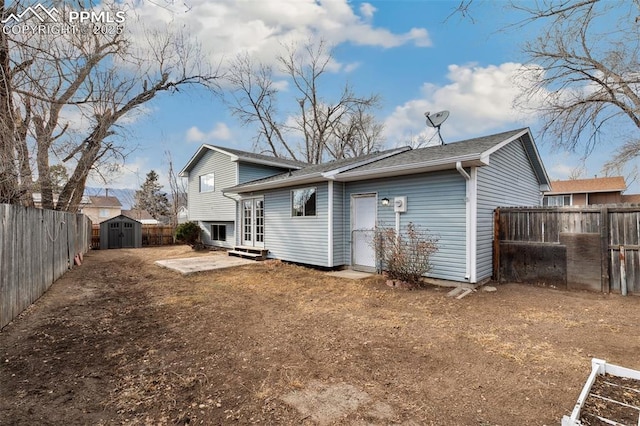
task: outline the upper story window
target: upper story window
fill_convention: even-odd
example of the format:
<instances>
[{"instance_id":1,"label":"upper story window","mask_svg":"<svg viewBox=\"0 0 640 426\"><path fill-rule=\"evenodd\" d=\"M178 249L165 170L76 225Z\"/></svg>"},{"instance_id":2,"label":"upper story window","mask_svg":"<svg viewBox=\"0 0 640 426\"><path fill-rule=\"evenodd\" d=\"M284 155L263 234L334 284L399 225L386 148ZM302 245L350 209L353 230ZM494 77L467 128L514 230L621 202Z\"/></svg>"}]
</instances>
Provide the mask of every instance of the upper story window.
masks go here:
<instances>
[{"instance_id":1,"label":"upper story window","mask_svg":"<svg viewBox=\"0 0 640 426\"><path fill-rule=\"evenodd\" d=\"M571 206L571 195L559 195L557 196L544 196L543 201L543 206Z\"/></svg>"},{"instance_id":2,"label":"upper story window","mask_svg":"<svg viewBox=\"0 0 640 426\"><path fill-rule=\"evenodd\" d=\"M304 188L302 189L297 189L292 191L292 216L300 217L303 216L316 216L316 188Z\"/></svg>"},{"instance_id":3,"label":"upper story window","mask_svg":"<svg viewBox=\"0 0 640 426\"><path fill-rule=\"evenodd\" d=\"M214 177L214 173L210 173L203 175L199 176L199 192L210 192L214 191L215 187L214 182L215 182Z\"/></svg>"},{"instance_id":4,"label":"upper story window","mask_svg":"<svg viewBox=\"0 0 640 426\"><path fill-rule=\"evenodd\" d=\"M99 217L103 218L105 217L109 217L111 212L109 209L101 208L99 211Z\"/></svg>"}]
</instances>

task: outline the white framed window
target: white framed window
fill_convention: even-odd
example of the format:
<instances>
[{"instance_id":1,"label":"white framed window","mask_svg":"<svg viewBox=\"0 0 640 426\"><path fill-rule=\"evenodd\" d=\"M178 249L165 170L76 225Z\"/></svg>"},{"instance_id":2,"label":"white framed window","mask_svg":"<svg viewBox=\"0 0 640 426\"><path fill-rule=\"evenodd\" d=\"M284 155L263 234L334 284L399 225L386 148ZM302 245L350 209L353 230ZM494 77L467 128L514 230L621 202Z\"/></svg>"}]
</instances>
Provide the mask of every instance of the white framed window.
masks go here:
<instances>
[{"instance_id":1,"label":"white framed window","mask_svg":"<svg viewBox=\"0 0 640 426\"><path fill-rule=\"evenodd\" d=\"M215 182L214 173L207 173L209 174L201 175L199 177L199 192L211 192L215 190Z\"/></svg>"},{"instance_id":2,"label":"white framed window","mask_svg":"<svg viewBox=\"0 0 640 426\"><path fill-rule=\"evenodd\" d=\"M101 208L99 211L99 217L103 218L111 216L110 215L110 210L108 209Z\"/></svg>"},{"instance_id":3,"label":"white framed window","mask_svg":"<svg viewBox=\"0 0 640 426\"><path fill-rule=\"evenodd\" d=\"M558 195L556 196L545 196L543 199L543 206L560 206L558 207L567 206L571 205L571 195Z\"/></svg>"},{"instance_id":4,"label":"white framed window","mask_svg":"<svg viewBox=\"0 0 640 426\"><path fill-rule=\"evenodd\" d=\"M293 190L291 191L292 207L291 212L292 217L297 217L316 216L316 196L317 188L305 188Z\"/></svg>"},{"instance_id":5,"label":"white framed window","mask_svg":"<svg viewBox=\"0 0 640 426\"><path fill-rule=\"evenodd\" d=\"M212 224L211 227L211 239L215 241L226 241L226 225L224 224Z\"/></svg>"}]
</instances>

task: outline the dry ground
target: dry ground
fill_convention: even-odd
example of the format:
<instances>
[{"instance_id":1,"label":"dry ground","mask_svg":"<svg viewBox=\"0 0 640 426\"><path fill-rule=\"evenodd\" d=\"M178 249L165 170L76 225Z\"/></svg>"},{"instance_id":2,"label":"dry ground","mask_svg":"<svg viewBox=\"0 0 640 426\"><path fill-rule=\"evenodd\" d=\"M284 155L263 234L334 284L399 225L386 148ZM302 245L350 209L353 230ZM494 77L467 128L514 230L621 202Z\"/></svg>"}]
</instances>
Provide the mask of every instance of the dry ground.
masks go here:
<instances>
[{"instance_id":1,"label":"dry ground","mask_svg":"<svg viewBox=\"0 0 640 426\"><path fill-rule=\"evenodd\" d=\"M272 261L185 277L154 265L153 260L191 255L186 247L89 252L83 265L67 273L33 306L0 332L0 424L338 424L557 425L571 411L590 369L591 356L632 368L640 368L640 299L517 285L500 285L495 293L477 292L459 301L446 297L447 290L436 288L414 291L391 289L378 277L357 281L329 277L318 271Z\"/></svg>"}]
</instances>

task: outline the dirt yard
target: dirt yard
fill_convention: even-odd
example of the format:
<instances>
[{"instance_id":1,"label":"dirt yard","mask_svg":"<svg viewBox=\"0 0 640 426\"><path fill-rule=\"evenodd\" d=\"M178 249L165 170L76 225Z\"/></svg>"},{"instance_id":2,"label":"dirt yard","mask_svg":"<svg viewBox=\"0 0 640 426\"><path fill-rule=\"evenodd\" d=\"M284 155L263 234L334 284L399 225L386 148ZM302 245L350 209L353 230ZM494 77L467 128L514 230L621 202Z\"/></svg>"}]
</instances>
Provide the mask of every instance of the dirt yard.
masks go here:
<instances>
[{"instance_id":1,"label":"dirt yard","mask_svg":"<svg viewBox=\"0 0 640 426\"><path fill-rule=\"evenodd\" d=\"M38 302L0 332L0 424L292 424L321 425L336 424L559 425L562 415L570 413L589 372L592 356L640 370L640 298L574 292L520 285L499 285L496 292L476 292L459 301L446 296L446 289L432 287L418 292L388 288L380 277L356 281L330 277L321 272L272 261L185 277L152 264L154 260L195 255L212 257L211 253L194 254L184 247L89 252L83 265L67 273Z\"/></svg>"}]
</instances>

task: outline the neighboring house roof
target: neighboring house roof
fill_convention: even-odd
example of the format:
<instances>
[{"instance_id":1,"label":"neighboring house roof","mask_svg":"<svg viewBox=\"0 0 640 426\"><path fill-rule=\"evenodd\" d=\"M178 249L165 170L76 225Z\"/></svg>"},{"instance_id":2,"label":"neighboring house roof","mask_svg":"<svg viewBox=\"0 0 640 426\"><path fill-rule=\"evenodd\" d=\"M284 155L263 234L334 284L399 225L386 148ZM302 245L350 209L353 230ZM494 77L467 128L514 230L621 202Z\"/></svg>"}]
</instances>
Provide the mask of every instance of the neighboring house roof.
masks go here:
<instances>
[{"instance_id":1,"label":"neighboring house roof","mask_svg":"<svg viewBox=\"0 0 640 426\"><path fill-rule=\"evenodd\" d=\"M544 195L564 194L585 193L612 192L621 192L625 190L626 186L624 178L620 176L611 177L584 179L565 180L551 181L551 191Z\"/></svg>"},{"instance_id":2,"label":"neighboring house roof","mask_svg":"<svg viewBox=\"0 0 640 426\"><path fill-rule=\"evenodd\" d=\"M294 169L299 169L309 164L289 159L265 155L234 149L206 144L203 144L183 168L178 175L185 178L187 174L206 152L210 151L214 151L222 153L231 157L231 161L240 161L263 165Z\"/></svg>"},{"instance_id":3,"label":"neighboring house roof","mask_svg":"<svg viewBox=\"0 0 640 426\"><path fill-rule=\"evenodd\" d=\"M246 183L222 190L239 193L332 179L340 181L348 181L402 175L440 170L453 169L459 165L463 167L489 165L490 154L521 137L537 178L542 187L548 187L549 180L529 130L525 128L448 144L417 149L411 149L407 147L386 151L352 159L312 166L293 172Z\"/></svg>"},{"instance_id":4,"label":"neighboring house roof","mask_svg":"<svg viewBox=\"0 0 640 426\"><path fill-rule=\"evenodd\" d=\"M640 194L630 194L626 195L622 195L622 202L625 203L640 204Z\"/></svg>"},{"instance_id":5,"label":"neighboring house roof","mask_svg":"<svg viewBox=\"0 0 640 426\"><path fill-rule=\"evenodd\" d=\"M88 196L91 207L106 207L104 208L113 207L123 207L117 197L109 196Z\"/></svg>"},{"instance_id":6,"label":"neighboring house roof","mask_svg":"<svg viewBox=\"0 0 640 426\"><path fill-rule=\"evenodd\" d=\"M139 221L149 220L158 221L146 210L142 209L132 209L130 210L123 210L122 209L121 214L125 216Z\"/></svg>"},{"instance_id":7,"label":"neighboring house roof","mask_svg":"<svg viewBox=\"0 0 640 426\"><path fill-rule=\"evenodd\" d=\"M223 189L223 192L242 192L279 187L284 186L322 181L331 178L337 174L344 171L389 157L411 149L408 147L401 147L380 152L378 151L354 158L342 159L320 164L308 165L301 169L268 177Z\"/></svg>"}]
</instances>

